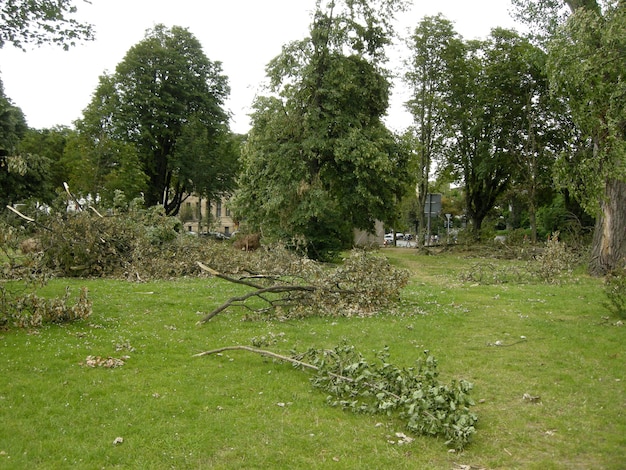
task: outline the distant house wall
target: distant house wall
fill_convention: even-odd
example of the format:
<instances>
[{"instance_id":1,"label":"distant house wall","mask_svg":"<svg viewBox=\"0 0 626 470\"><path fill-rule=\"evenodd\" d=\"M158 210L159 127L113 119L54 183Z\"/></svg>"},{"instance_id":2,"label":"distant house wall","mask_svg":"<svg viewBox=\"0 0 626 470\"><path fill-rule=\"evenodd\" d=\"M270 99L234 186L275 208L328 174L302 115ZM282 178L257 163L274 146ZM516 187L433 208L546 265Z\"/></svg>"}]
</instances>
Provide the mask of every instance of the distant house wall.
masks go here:
<instances>
[{"instance_id":1,"label":"distant house wall","mask_svg":"<svg viewBox=\"0 0 626 470\"><path fill-rule=\"evenodd\" d=\"M238 230L238 226L233 219L228 205L229 197L224 197L216 201L209 201L205 199L200 199L196 196L189 196L182 204L179 216L183 222L186 231L198 233L217 232L227 235L227 236Z\"/></svg>"},{"instance_id":2,"label":"distant house wall","mask_svg":"<svg viewBox=\"0 0 626 470\"><path fill-rule=\"evenodd\" d=\"M374 233L369 233L362 230L354 229L354 245L360 247L375 245L383 245L384 241L384 224L380 221L376 221L374 231Z\"/></svg>"}]
</instances>

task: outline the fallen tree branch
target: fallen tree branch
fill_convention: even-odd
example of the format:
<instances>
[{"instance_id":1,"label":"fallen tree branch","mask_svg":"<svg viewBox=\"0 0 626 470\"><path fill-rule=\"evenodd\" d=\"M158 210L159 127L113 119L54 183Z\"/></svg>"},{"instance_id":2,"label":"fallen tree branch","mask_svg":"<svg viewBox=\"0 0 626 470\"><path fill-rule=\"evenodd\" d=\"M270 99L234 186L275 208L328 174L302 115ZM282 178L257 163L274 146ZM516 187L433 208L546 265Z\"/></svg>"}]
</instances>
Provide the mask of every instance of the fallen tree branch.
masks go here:
<instances>
[{"instance_id":1,"label":"fallen tree branch","mask_svg":"<svg viewBox=\"0 0 626 470\"><path fill-rule=\"evenodd\" d=\"M29 223L32 223L48 231L52 232L53 230L46 226L40 223L34 219L25 215L13 207L9 205L5 205L9 210L13 212L21 218L25 220Z\"/></svg>"},{"instance_id":2,"label":"fallen tree branch","mask_svg":"<svg viewBox=\"0 0 626 470\"><path fill-rule=\"evenodd\" d=\"M408 272L392 267L385 258L368 254L355 249L341 266L331 269L312 262L295 263L291 262L281 275L261 276L257 274L251 277L246 274L236 275L226 275L200 262L196 262L202 271L230 282L247 286L256 291L230 299L200 320L197 324L204 324L216 315L233 306L243 307L257 314L268 312L278 312L281 316L328 315L371 315L398 301L400 297L400 289L405 286L408 280ZM258 309L258 302L248 302L255 297L265 304Z\"/></svg>"},{"instance_id":3,"label":"fallen tree branch","mask_svg":"<svg viewBox=\"0 0 626 470\"><path fill-rule=\"evenodd\" d=\"M263 289L264 286L242 279L234 278L221 273L213 269L199 261L196 261L197 265L204 271L209 273L214 276L231 282L244 285L258 289Z\"/></svg>"},{"instance_id":4,"label":"fallen tree branch","mask_svg":"<svg viewBox=\"0 0 626 470\"><path fill-rule=\"evenodd\" d=\"M268 357L291 363L302 367L312 369L318 371L318 367L298 360L269 351L242 345L237 345L233 346L228 346L195 354L193 357L199 357L209 355L218 354L225 351L236 350L243 350L256 353Z\"/></svg>"},{"instance_id":5,"label":"fallen tree branch","mask_svg":"<svg viewBox=\"0 0 626 470\"><path fill-rule=\"evenodd\" d=\"M271 300L265 297L264 294L276 294L298 292L314 292L320 289L315 286L293 285L285 284L281 285L265 286L252 282L248 280L235 278L221 273L202 263L197 261L197 265L204 271L209 273L214 276L228 281L233 283L240 284L257 289L254 291L240 296L232 297L224 303L205 316L196 323L203 324L221 312L234 305L240 305L247 300L253 297L258 297L269 304L273 306L284 299Z\"/></svg>"},{"instance_id":6,"label":"fallen tree branch","mask_svg":"<svg viewBox=\"0 0 626 470\"><path fill-rule=\"evenodd\" d=\"M266 287L260 287L255 291L239 296L231 298L198 321L199 325L205 323L215 316L229 307L239 302L243 302L252 297L258 297L273 305L273 302L263 297L263 294L272 293L306 292L314 292L318 288L311 286L301 286L279 285Z\"/></svg>"},{"instance_id":7,"label":"fallen tree branch","mask_svg":"<svg viewBox=\"0 0 626 470\"><path fill-rule=\"evenodd\" d=\"M333 349L311 349L302 356L293 354L289 357L269 351L241 345L228 346L196 354L194 357L216 354L226 351L241 350L252 352L314 371L310 381L314 387L329 393L327 400L329 404L358 413L381 414L397 417L405 421L408 429L421 435L440 436L446 439L446 444L460 451L466 446L475 432L475 424L478 418L469 409L474 404L469 395L473 385L465 380L454 380L448 385L440 383L437 378L437 361L425 350L426 357L419 359L417 368L401 368L389 363L387 349L377 355L378 359L374 362L367 361L353 346L345 343Z\"/></svg>"},{"instance_id":8,"label":"fallen tree branch","mask_svg":"<svg viewBox=\"0 0 626 470\"><path fill-rule=\"evenodd\" d=\"M203 352L193 355L193 357L199 357L209 355L218 354L225 351L240 350L244 350L282 361L290 363L300 367L310 369L319 372L320 368L314 365L286 356L269 351L242 345L236 345L232 346L227 346L220 348ZM328 376L337 379L352 383L356 382L356 379L331 372L327 372ZM380 387L363 381L363 385L364 385L373 390L381 392ZM393 398L400 399L401 397L389 391L383 391Z\"/></svg>"}]
</instances>

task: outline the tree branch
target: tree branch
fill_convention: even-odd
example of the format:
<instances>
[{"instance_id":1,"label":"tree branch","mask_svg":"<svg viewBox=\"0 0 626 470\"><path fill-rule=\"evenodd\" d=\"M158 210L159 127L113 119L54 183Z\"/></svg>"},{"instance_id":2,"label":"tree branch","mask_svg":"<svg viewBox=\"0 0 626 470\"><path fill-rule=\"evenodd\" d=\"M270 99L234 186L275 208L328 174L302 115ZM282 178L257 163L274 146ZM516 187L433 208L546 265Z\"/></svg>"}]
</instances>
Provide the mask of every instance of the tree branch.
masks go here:
<instances>
[{"instance_id":1,"label":"tree branch","mask_svg":"<svg viewBox=\"0 0 626 470\"><path fill-rule=\"evenodd\" d=\"M198 321L198 324L204 324L219 313L226 309L237 302L242 302L252 297L256 296L271 304L272 302L262 297L263 294L270 293L301 292L313 292L317 290L317 288L312 286L298 286L278 285L262 288L257 288L257 290L237 297L233 297Z\"/></svg>"},{"instance_id":2,"label":"tree branch","mask_svg":"<svg viewBox=\"0 0 626 470\"><path fill-rule=\"evenodd\" d=\"M218 354L225 351L240 350L244 350L282 361L291 363L291 364L319 372L320 368L314 365L286 356L269 351L242 345L236 345L232 346L228 346L203 352L193 355L193 357L198 357L215 354ZM384 390L377 386L368 382L362 382L363 385L375 391L383 391L388 395L394 397L392 398L400 399L401 397L391 392ZM357 381L353 378L330 372L326 372L329 376L338 379L353 383Z\"/></svg>"}]
</instances>

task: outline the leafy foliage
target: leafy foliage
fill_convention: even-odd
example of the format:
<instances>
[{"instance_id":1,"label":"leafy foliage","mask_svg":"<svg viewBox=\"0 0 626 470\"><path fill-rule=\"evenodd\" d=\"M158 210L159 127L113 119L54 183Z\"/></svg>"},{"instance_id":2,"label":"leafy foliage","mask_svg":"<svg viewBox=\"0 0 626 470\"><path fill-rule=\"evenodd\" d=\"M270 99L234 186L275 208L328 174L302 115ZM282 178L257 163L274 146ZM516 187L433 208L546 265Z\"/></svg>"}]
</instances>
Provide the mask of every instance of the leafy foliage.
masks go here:
<instances>
[{"instance_id":1,"label":"leafy foliage","mask_svg":"<svg viewBox=\"0 0 626 470\"><path fill-rule=\"evenodd\" d=\"M51 277L51 272L45 268L42 260L43 256L38 240L31 238L19 244L23 232L2 220L0 224L0 256L2 260L0 264L0 328L16 327L25 328L36 328L48 323L59 323L70 322L87 318L92 314L92 304L86 288L81 288L79 295L73 304L70 300L70 290L67 286L64 296L50 299L37 295L37 290L45 285ZM28 247L28 253L20 252L20 246L23 252Z\"/></svg>"},{"instance_id":2,"label":"leafy foliage","mask_svg":"<svg viewBox=\"0 0 626 470\"><path fill-rule=\"evenodd\" d=\"M12 326L22 328L36 328L48 323L63 323L86 319L92 314L92 303L88 296L87 288L81 288L79 295L74 303L70 304L70 290L67 286L65 295L60 298L48 299L33 293L22 295L14 295L4 287L0 287L0 326Z\"/></svg>"},{"instance_id":3,"label":"leafy foliage","mask_svg":"<svg viewBox=\"0 0 626 470\"><path fill-rule=\"evenodd\" d=\"M607 308L612 311L616 315L626 319L626 267L622 267L622 268L614 270L606 276L604 287L608 301Z\"/></svg>"},{"instance_id":4,"label":"leafy foliage","mask_svg":"<svg viewBox=\"0 0 626 470\"><path fill-rule=\"evenodd\" d=\"M626 169L623 156L626 149L623 128L626 118L623 98L626 91L623 81L624 49L626 42L622 33L626 27L626 16L623 6L606 8L604 16L593 10L581 10L576 12L550 43L551 52L548 67L556 91L568 97L574 119L584 139L582 143L589 150L563 156L558 173L559 181L575 195L590 213L595 214L598 209L598 199L607 178L614 177L622 180L626 179Z\"/></svg>"},{"instance_id":5,"label":"leafy foliage","mask_svg":"<svg viewBox=\"0 0 626 470\"><path fill-rule=\"evenodd\" d=\"M189 274L193 261L189 257L190 245L185 244L185 240L180 233L181 229L180 220L164 215L163 208L158 206L144 210L132 204L129 209L104 217L86 211L64 214L53 214L46 222L47 230L42 231L39 235L44 251L43 263L58 275L72 277L136 277L166 277Z\"/></svg>"},{"instance_id":6,"label":"leafy foliage","mask_svg":"<svg viewBox=\"0 0 626 470\"><path fill-rule=\"evenodd\" d=\"M413 368L401 368L389 362L388 347L377 354L377 361L369 362L351 345L344 343L330 350L311 349L297 358L315 366L317 371L311 381L314 386L329 393L328 403L359 413L380 414L396 416L405 421L408 429L420 435L440 436L446 439L446 444L461 451L470 441L478 418L469 408L474 404L470 396L473 385L465 380L454 380L448 385L439 383L436 359L424 350L425 356L417 361L417 366Z\"/></svg>"},{"instance_id":7,"label":"leafy foliage","mask_svg":"<svg viewBox=\"0 0 626 470\"><path fill-rule=\"evenodd\" d=\"M578 134L558 163L556 174L558 184L567 188L579 201L589 214L597 218L589 267L591 273L603 275L618 267L626 254L626 167L623 162L626 149L624 130L626 119L624 96L626 92L623 78L626 18L623 2L615 0L514 0L519 16L529 23L539 25L543 30L539 38L544 44L548 52L547 70L554 93L567 101Z\"/></svg>"},{"instance_id":8,"label":"leafy foliage","mask_svg":"<svg viewBox=\"0 0 626 470\"><path fill-rule=\"evenodd\" d=\"M60 45L66 50L80 40L93 40L93 30L92 25L82 23L71 17L77 10L72 0L5 0L0 3L0 49L7 43L24 50L27 44L41 45L48 43Z\"/></svg>"},{"instance_id":9,"label":"leafy foliage","mask_svg":"<svg viewBox=\"0 0 626 470\"><path fill-rule=\"evenodd\" d=\"M549 237L545 246L537 249L522 248L513 251L517 258L525 257L526 261L522 264L501 266L496 263L482 261L473 265L468 269L463 271L460 275L461 280L480 284L525 283L542 282L548 284L559 284L571 277L574 268L581 260L580 256L566 244L558 239L560 233L556 232Z\"/></svg>"},{"instance_id":10,"label":"leafy foliage","mask_svg":"<svg viewBox=\"0 0 626 470\"><path fill-rule=\"evenodd\" d=\"M272 315L281 318L291 318L315 315L339 317L370 316L394 305L399 299L400 290L408 283L408 271L391 266L385 258L360 250L353 250L341 264L332 268L307 258L297 256L283 247L275 246L268 250L272 257L263 256L256 265L262 270L249 271L253 274L235 278L219 276L233 282L246 285L254 289L245 295L232 298L206 315L200 322L205 323L219 313L233 306L245 307L252 312L247 318L267 318ZM262 300L263 308L249 306L248 300L256 298Z\"/></svg>"},{"instance_id":11,"label":"leafy foliage","mask_svg":"<svg viewBox=\"0 0 626 470\"><path fill-rule=\"evenodd\" d=\"M146 203L150 206L162 203L168 215L176 214L185 196L194 192L212 199L233 188L238 148L228 129L228 115L223 106L230 90L220 62L212 62L205 55L199 42L187 29L175 26L170 29L161 24L148 31L145 38L129 50L112 75L103 75L83 118L76 125L81 134L69 158L81 165L87 164L86 183L74 186L91 191L105 187L111 195L115 189L126 188L132 198L144 190ZM78 179L84 178L80 170L73 175Z\"/></svg>"},{"instance_id":12,"label":"leafy foliage","mask_svg":"<svg viewBox=\"0 0 626 470\"><path fill-rule=\"evenodd\" d=\"M286 241L299 238L309 257L327 260L350 244L353 228L372 230L375 221L388 218L396 198L402 192L406 178L406 156L398 140L383 126L382 119L388 106L390 85L387 71L381 66L384 56L384 47L391 39L390 20L404 2L395 0L370 2L354 1L318 3L311 27L311 37L289 44L267 67L272 96L261 97L254 103L253 124L243 155L243 170L234 210L255 231L262 232L267 239Z\"/></svg>"},{"instance_id":13,"label":"leafy foliage","mask_svg":"<svg viewBox=\"0 0 626 470\"><path fill-rule=\"evenodd\" d=\"M561 278L571 275L573 269L578 259L575 253L568 249L567 245L559 240L559 234L557 231L548 239L545 250L537 257L537 262L532 265L534 271L538 278L547 283L558 283Z\"/></svg>"}]
</instances>

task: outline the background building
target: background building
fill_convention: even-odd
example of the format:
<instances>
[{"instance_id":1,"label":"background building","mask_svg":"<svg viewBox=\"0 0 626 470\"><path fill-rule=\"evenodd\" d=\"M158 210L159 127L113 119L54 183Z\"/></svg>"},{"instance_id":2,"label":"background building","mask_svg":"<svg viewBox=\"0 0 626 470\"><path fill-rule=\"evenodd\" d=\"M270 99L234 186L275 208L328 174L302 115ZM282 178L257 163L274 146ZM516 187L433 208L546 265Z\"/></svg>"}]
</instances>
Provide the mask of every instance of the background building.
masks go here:
<instances>
[{"instance_id":1,"label":"background building","mask_svg":"<svg viewBox=\"0 0 626 470\"><path fill-rule=\"evenodd\" d=\"M219 200L213 201L202 199L197 196L189 196L182 205L179 216L184 225L186 231L199 234L206 233L219 233L229 237L232 233L238 229L238 224L232 219L230 210L228 206L229 197L224 197Z\"/></svg>"}]
</instances>

